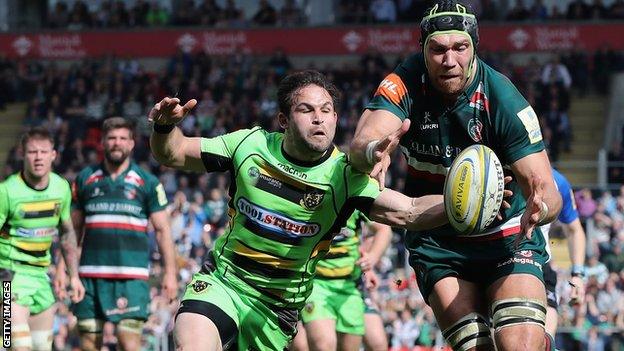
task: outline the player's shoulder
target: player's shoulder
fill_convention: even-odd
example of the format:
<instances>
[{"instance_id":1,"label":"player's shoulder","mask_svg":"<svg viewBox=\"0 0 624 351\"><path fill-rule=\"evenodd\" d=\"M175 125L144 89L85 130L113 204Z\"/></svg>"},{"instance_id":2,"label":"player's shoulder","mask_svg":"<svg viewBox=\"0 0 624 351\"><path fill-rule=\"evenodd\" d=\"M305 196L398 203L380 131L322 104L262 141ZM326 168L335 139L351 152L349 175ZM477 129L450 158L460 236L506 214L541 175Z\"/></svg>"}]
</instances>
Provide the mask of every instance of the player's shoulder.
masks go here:
<instances>
[{"instance_id":1,"label":"player's shoulder","mask_svg":"<svg viewBox=\"0 0 624 351\"><path fill-rule=\"evenodd\" d=\"M496 70L480 59L478 59L480 69L482 69L482 76L490 88L489 92L492 98L500 100L515 96L523 97L509 78L500 72Z\"/></svg>"},{"instance_id":2,"label":"player's shoulder","mask_svg":"<svg viewBox=\"0 0 624 351\"><path fill-rule=\"evenodd\" d=\"M85 167L77 174L76 179L77 182L82 182L86 181L90 177L103 176L104 172L101 164L96 164L92 165L89 165Z\"/></svg>"},{"instance_id":3,"label":"player's shoulder","mask_svg":"<svg viewBox=\"0 0 624 351\"><path fill-rule=\"evenodd\" d=\"M20 180L20 176L19 173L13 173L5 178L4 180L0 181L0 186L8 188L10 188L11 185L14 184Z\"/></svg>"},{"instance_id":4,"label":"player's shoulder","mask_svg":"<svg viewBox=\"0 0 624 351\"><path fill-rule=\"evenodd\" d=\"M51 172L49 178L50 176L50 186L53 187L61 187L66 189L63 189L69 191L70 187L69 182L65 178L58 174L54 172Z\"/></svg>"},{"instance_id":5,"label":"player's shoulder","mask_svg":"<svg viewBox=\"0 0 624 351\"><path fill-rule=\"evenodd\" d=\"M160 180L152 173L134 162L130 162L129 169L125 176L124 182L134 182L138 185L142 185L144 183L149 184L156 183Z\"/></svg>"},{"instance_id":6,"label":"player's shoulder","mask_svg":"<svg viewBox=\"0 0 624 351\"><path fill-rule=\"evenodd\" d=\"M409 56L399 63L394 72L394 73L399 75L403 78L413 78L421 75L426 73L426 67L423 54L421 53L417 53Z\"/></svg>"}]
</instances>

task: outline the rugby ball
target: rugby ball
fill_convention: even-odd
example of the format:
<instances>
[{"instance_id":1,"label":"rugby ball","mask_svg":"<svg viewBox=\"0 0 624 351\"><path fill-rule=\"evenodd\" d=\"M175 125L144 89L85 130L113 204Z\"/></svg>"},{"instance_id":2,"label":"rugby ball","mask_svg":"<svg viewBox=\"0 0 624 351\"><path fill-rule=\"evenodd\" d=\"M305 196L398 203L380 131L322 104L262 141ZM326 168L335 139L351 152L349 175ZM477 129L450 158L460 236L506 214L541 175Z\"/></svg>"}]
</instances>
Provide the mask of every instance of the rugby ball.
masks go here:
<instances>
[{"instance_id":1,"label":"rugby ball","mask_svg":"<svg viewBox=\"0 0 624 351\"><path fill-rule=\"evenodd\" d=\"M502 166L497 156L489 147L479 144L475 144L464 149L452 163L445 180L444 189L444 199L445 211L451 225L460 235L470 236L477 235L495 220L503 200L504 186L504 175Z\"/></svg>"}]
</instances>

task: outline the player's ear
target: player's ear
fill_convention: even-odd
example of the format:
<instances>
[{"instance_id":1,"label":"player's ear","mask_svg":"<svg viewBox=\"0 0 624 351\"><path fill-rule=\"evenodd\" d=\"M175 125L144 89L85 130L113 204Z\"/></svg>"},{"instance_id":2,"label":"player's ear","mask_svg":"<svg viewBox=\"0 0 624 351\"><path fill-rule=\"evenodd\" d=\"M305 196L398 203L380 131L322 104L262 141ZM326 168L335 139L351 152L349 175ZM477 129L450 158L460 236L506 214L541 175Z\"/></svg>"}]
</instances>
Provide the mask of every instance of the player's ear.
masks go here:
<instances>
[{"instance_id":1,"label":"player's ear","mask_svg":"<svg viewBox=\"0 0 624 351\"><path fill-rule=\"evenodd\" d=\"M285 130L288 128L289 118L284 113L280 112L278 112L278 117L277 115L279 125L280 127L281 128Z\"/></svg>"},{"instance_id":2,"label":"player's ear","mask_svg":"<svg viewBox=\"0 0 624 351\"><path fill-rule=\"evenodd\" d=\"M57 152L54 148L52 151L52 161L54 162L56 158L57 154Z\"/></svg>"}]
</instances>

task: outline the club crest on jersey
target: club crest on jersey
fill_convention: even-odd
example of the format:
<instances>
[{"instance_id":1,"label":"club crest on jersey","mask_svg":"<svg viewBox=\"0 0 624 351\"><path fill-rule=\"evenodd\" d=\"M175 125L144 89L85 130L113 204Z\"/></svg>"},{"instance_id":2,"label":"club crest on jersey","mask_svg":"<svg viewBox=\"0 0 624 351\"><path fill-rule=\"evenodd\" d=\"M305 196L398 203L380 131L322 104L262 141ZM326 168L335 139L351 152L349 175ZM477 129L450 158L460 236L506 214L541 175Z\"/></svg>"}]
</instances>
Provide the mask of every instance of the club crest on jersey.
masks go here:
<instances>
[{"instance_id":1,"label":"club crest on jersey","mask_svg":"<svg viewBox=\"0 0 624 351\"><path fill-rule=\"evenodd\" d=\"M121 297L116 300L116 305L118 309L123 310L128 306L128 302L127 298L123 297Z\"/></svg>"},{"instance_id":2,"label":"club crest on jersey","mask_svg":"<svg viewBox=\"0 0 624 351\"><path fill-rule=\"evenodd\" d=\"M135 188L131 186L127 186L124 190L124 194L127 199L132 200L136 197L137 192L136 188Z\"/></svg>"},{"instance_id":3,"label":"club crest on jersey","mask_svg":"<svg viewBox=\"0 0 624 351\"><path fill-rule=\"evenodd\" d=\"M195 293L200 293L210 286L211 284L208 283L204 281L198 280L191 285Z\"/></svg>"},{"instance_id":4,"label":"club crest on jersey","mask_svg":"<svg viewBox=\"0 0 624 351\"><path fill-rule=\"evenodd\" d=\"M304 194L302 199L300 202L301 205L308 210L313 210L317 208L321 203L324 197L324 193L317 191L312 191L305 194Z\"/></svg>"},{"instance_id":5,"label":"club crest on jersey","mask_svg":"<svg viewBox=\"0 0 624 351\"><path fill-rule=\"evenodd\" d=\"M304 308L307 313L312 313L314 309L315 305L314 307L314 302L310 302L306 303L306 304Z\"/></svg>"},{"instance_id":6,"label":"club crest on jersey","mask_svg":"<svg viewBox=\"0 0 624 351\"><path fill-rule=\"evenodd\" d=\"M248 176L252 178L258 178L260 174L260 172L258 168L256 167L250 167L248 170Z\"/></svg>"},{"instance_id":7,"label":"club crest on jersey","mask_svg":"<svg viewBox=\"0 0 624 351\"><path fill-rule=\"evenodd\" d=\"M483 82L480 82L476 90L470 99L469 106L477 109L481 111L487 111L489 114L489 101L484 91Z\"/></svg>"},{"instance_id":8,"label":"club crest on jersey","mask_svg":"<svg viewBox=\"0 0 624 351\"><path fill-rule=\"evenodd\" d=\"M473 118L472 118L468 121L468 125L467 127L468 133L472 140L476 142L480 142L482 139L482 135L483 125L480 120Z\"/></svg>"}]
</instances>

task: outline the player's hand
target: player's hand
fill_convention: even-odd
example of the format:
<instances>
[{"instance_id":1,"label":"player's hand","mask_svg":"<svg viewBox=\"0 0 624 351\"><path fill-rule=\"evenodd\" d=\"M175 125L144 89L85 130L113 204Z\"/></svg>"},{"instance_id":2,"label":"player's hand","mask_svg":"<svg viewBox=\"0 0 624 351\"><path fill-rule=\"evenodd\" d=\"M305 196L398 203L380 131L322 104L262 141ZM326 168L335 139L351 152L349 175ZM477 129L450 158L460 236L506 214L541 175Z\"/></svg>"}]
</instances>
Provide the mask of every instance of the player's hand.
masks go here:
<instances>
[{"instance_id":1,"label":"player's hand","mask_svg":"<svg viewBox=\"0 0 624 351\"><path fill-rule=\"evenodd\" d=\"M388 168L391 162L390 156L394 151L398 145L401 138L409 129L411 123L409 119L405 119L402 124L401 127L378 142L373 152L373 168L370 173L370 176L378 180L380 190L383 190L385 186L385 176Z\"/></svg>"},{"instance_id":2,"label":"player's hand","mask_svg":"<svg viewBox=\"0 0 624 351\"><path fill-rule=\"evenodd\" d=\"M67 283L67 274L62 270L57 270L57 271L54 278L53 285L55 294L61 302L62 301L67 297L66 289Z\"/></svg>"},{"instance_id":3,"label":"player's hand","mask_svg":"<svg viewBox=\"0 0 624 351\"><path fill-rule=\"evenodd\" d=\"M177 296L177 289L178 287L177 282L177 278L175 273L165 273L163 277L163 279L161 287L164 294L166 298L170 300L174 300Z\"/></svg>"},{"instance_id":4,"label":"player's hand","mask_svg":"<svg viewBox=\"0 0 624 351\"><path fill-rule=\"evenodd\" d=\"M571 287L570 298L569 305L579 305L583 303L585 298L585 285L584 281L581 277L575 276L570 278L569 282L568 282Z\"/></svg>"},{"instance_id":5,"label":"player's hand","mask_svg":"<svg viewBox=\"0 0 624 351\"><path fill-rule=\"evenodd\" d=\"M371 271L368 271L363 275L364 285L365 288L370 291L375 290L379 285L379 279L375 272L373 270L369 270Z\"/></svg>"},{"instance_id":6,"label":"player's hand","mask_svg":"<svg viewBox=\"0 0 624 351\"><path fill-rule=\"evenodd\" d=\"M359 249L360 253L360 258L356 261L356 265L359 265L363 272L366 272L372 269L376 263L371 255L367 252L361 248Z\"/></svg>"},{"instance_id":7,"label":"player's hand","mask_svg":"<svg viewBox=\"0 0 624 351\"><path fill-rule=\"evenodd\" d=\"M176 124L182 121L188 113L194 108L198 101L194 99L190 100L183 105L180 105L180 98L173 98L165 97L160 102L156 103L149 113L148 116L148 120L158 124L168 125L172 124Z\"/></svg>"},{"instance_id":8,"label":"player's hand","mask_svg":"<svg viewBox=\"0 0 624 351\"><path fill-rule=\"evenodd\" d=\"M497 220L502 220L502 212L506 209L510 208L512 206L504 199L513 196L513 191L512 191L508 189L504 189L503 196L503 200L500 207L499 212L497 215ZM512 177L510 176L505 176L504 179L504 184L506 185L512 181Z\"/></svg>"},{"instance_id":9,"label":"player's hand","mask_svg":"<svg viewBox=\"0 0 624 351\"><path fill-rule=\"evenodd\" d=\"M524 238L531 239L533 231L538 224L540 217L540 213L542 209L543 193L545 184L541 176L534 173L529 181L530 194L526 202L526 208L520 220L521 227L521 231L520 235L517 235L515 241L516 248Z\"/></svg>"},{"instance_id":10,"label":"player's hand","mask_svg":"<svg viewBox=\"0 0 624 351\"><path fill-rule=\"evenodd\" d=\"M83 300L83 299L85 295L85 289L79 277L76 275L70 279L70 285L72 293L70 295L71 300L73 303L77 303Z\"/></svg>"}]
</instances>

